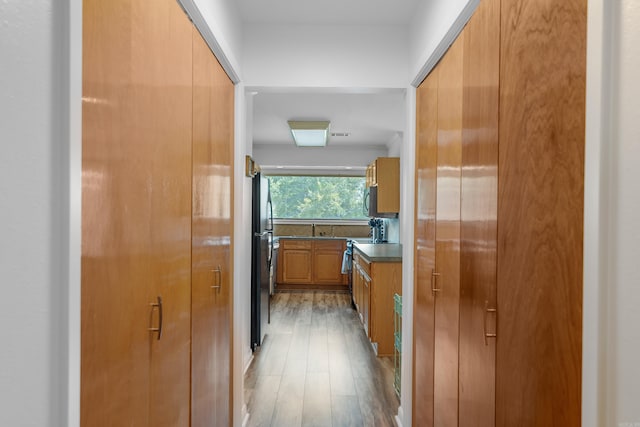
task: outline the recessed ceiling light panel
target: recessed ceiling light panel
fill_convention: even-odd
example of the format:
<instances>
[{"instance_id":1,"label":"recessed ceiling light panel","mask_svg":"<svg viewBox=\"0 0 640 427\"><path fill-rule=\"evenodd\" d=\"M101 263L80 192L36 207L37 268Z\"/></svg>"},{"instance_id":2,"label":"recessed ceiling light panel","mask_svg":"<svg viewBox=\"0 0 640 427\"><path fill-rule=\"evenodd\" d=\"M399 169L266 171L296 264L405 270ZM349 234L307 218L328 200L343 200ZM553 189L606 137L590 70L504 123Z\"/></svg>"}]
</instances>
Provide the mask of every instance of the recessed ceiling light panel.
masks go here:
<instances>
[{"instance_id":1,"label":"recessed ceiling light panel","mask_svg":"<svg viewBox=\"0 0 640 427\"><path fill-rule=\"evenodd\" d=\"M325 147L328 141L330 122L328 121L288 121L288 122L294 141L298 147Z\"/></svg>"}]
</instances>

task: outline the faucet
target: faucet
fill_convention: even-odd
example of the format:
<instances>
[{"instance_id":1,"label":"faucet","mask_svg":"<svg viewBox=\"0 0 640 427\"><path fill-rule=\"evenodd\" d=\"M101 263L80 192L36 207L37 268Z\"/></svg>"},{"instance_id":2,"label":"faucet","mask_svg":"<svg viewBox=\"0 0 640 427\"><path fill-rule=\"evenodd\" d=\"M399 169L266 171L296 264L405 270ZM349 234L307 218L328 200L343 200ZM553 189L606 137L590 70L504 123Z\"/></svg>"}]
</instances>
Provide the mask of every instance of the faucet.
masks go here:
<instances>
[{"instance_id":1,"label":"faucet","mask_svg":"<svg viewBox=\"0 0 640 427\"><path fill-rule=\"evenodd\" d=\"M315 223L312 223L312 237L315 237Z\"/></svg>"}]
</instances>

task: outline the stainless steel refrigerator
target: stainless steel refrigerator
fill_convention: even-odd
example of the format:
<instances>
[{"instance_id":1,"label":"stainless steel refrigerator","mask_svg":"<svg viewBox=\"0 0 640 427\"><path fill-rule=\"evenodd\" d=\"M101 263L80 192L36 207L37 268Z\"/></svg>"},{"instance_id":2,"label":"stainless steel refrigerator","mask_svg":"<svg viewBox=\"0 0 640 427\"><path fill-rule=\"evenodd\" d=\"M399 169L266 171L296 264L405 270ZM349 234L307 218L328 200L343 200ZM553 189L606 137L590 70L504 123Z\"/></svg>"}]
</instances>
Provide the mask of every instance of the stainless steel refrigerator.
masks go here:
<instances>
[{"instance_id":1,"label":"stainless steel refrigerator","mask_svg":"<svg viewBox=\"0 0 640 427\"><path fill-rule=\"evenodd\" d=\"M269 315L270 279L271 262L273 257L273 210L269 190L269 180L259 173L253 179L252 224L252 269L251 292L251 346L253 350L262 344L265 333Z\"/></svg>"}]
</instances>

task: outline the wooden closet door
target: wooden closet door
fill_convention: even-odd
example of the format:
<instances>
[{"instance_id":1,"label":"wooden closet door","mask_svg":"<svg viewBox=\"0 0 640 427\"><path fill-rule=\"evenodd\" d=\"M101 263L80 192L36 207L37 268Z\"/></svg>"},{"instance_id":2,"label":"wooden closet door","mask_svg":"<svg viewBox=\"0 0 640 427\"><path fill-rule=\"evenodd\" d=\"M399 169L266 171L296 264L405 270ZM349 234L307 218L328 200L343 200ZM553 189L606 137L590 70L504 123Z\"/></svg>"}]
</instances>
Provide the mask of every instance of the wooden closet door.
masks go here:
<instances>
[{"instance_id":1,"label":"wooden closet door","mask_svg":"<svg viewBox=\"0 0 640 427\"><path fill-rule=\"evenodd\" d=\"M462 71L465 33L463 32L453 44L439 65L438 106L438 140L436 192L437 196L436 213L436 272L439 276L434 277L434 285L436 289L434 351L434 426L456 426L458 422L458 351L459 329L460 267L460 206L462 126Z\"/></svg>"},{"instance_id":2,"label":"wooden closet door","mask_svg":"<svg viewBox=\"0 0 640 427\"><path fill-rule=\"evenodd\" d=\"M172 0L154 1L153 7L143 0L139 13L147 15L150 23L142 30L138 25L141 41L134 52L134 79L146 82L143 96L153 112L148 118L140 118L150 145L149 161L153 164L154 185L150 217L152 252L156 266L151 282L153 290L148 297L162 296L163 302L163 327L161 340L151 340L150 426L180 426L189 424L190 388L191 274L191 185L192 145L192 80L191 23L176 1Z\"/></svg>"},{"instance_id":3,"label":"wooden closet door","mask_svg":"<svg viewBox=\"0 0 640 427\"><path fill-rule=\"evenodd\" d=\"M494 334L496 325L495 313L486 310L496 308L497 222L499 70L500 16L500 0L482 0L465 29L463 125L461 211L461 282L460 305L459 410L459 426L480 427L495 426L495 338L485 339L485 333Z\"/></svg>"},{"instance_id":4,"label":"wooden closet door","mask_svg":"<svg viewBox=\"0 0 640 427\"><path fill-rule=\"evenodd\" d=\"M586 26L587 0L558 1L502 1L501 17L499 194L498 207L498 334L497 343L496 424L500 426L579 426L581 422L581 405L583 206L585 122Z\"/></svg>"},{"instance_id":5,"label":"wooden closet door","mask_svg":"<svg viewBox=\"0 0 640 427\"><path fill-rule=\"evenodd\" d=\"M139 82L135 82L130 72L134 48L130 35L138 24L130 1L122 0L110 2L85 0L83 4L83 104L82 191L81 330L81 426L148 425L149 348L152 338L148 330L150 313L149 278L154 268L147 224L150 213L151 194L146 183L152 179L152 164L144 160L151 145L135 120L145 108L136 95L141 89Z\"/></svg>"},{"instance_id":6,"label":"wooden closet door","mask_svg":"<svg viewBox=\"0 0 640 427\"><path fill-rule=\"evenodd\" d=\"M202 37L194 27L193 32L193 75L194 85L193 108L193 166L192 311L192 426L218 426L231 425L232 367L232 258L231 253L232 231L232 176L234 87Z\"/></svg>"},{"instance_id":7,"label":"wooden closet door","mask_svg":"<svg viewBox=\"0 0 640 427\"><path fill-rule=\"evenodd\" d=\"M415 426L433 426L433 409L434 311L435 299L432 290L432 273L435 268L436 206L437 131L438 115L438 68L436 67L422 83L417 90L416 169L415 234L414 257L415 261L414 286L414 312L413 397L413 421Z\"/></svg>"},{"instance_id":8,"label":"wooden closet door","mask_svg":"<svg viewBox=\"0 0 640 427\"><path fill-rule=\"evenodd\" d=\"M185 425L188 421L190 260L191 65L189 22L173 0L158 0L152 9L142 0L114 0L109 2L86 0L83 5L83 153L81 367L81 424L88 426L139 425ZM159 307L151 307L159 295L163 300L163 328L161 341L149 328L159 326Z\"/></svg>"}]
</instances>

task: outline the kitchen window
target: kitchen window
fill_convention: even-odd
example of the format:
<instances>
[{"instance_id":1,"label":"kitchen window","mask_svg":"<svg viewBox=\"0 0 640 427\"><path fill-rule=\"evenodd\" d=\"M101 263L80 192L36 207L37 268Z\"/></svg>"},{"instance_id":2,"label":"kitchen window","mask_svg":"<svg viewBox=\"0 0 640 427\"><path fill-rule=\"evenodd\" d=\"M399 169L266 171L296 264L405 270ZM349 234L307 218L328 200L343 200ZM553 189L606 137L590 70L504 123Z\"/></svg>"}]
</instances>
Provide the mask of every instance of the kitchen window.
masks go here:
<instances>
[{"instance_id":1,"label":"kitchen window","mask_svg":"<svg viewBox=\"0 0 640 427\"><path fill-rule=\"evenodd\" d=\"M278 219L295 219L308 220L312 219L341 220L363 220L367 218L363 208L363 198L365 183L365 177L313 176L270 176L269 178L274 217Z\"/></svg>"}]
</instances>

